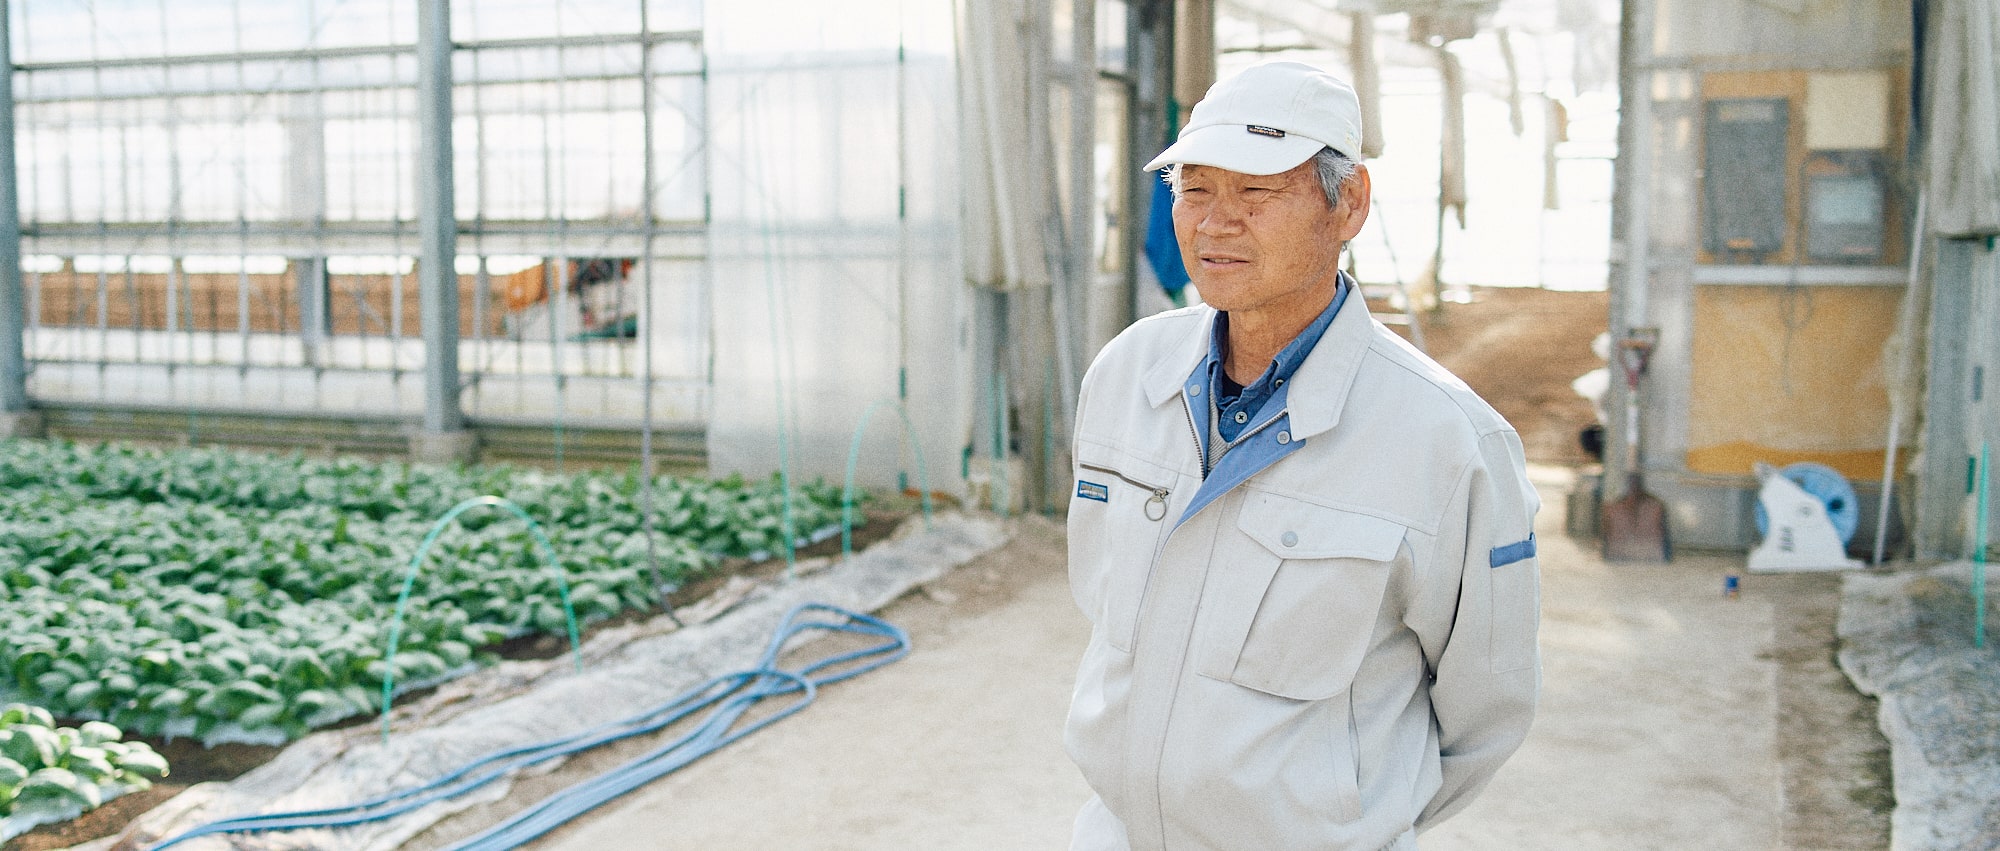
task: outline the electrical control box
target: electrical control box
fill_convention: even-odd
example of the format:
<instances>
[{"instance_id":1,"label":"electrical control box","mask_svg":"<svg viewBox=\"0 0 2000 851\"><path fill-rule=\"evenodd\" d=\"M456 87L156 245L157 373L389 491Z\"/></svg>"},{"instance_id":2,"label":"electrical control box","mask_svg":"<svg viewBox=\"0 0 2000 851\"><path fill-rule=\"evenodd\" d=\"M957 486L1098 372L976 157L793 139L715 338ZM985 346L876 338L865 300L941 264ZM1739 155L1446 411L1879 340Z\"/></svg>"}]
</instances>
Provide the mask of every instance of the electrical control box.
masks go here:
<instances>
[{"instance_id":1,"label":"electrical control box","mask_svg":"<svg viewBox=\"0 0 2000 851\"><path fill-rule=\"evenodd\" d=\"M1791 105L1785 97L1716 99L1706 102L1704 160L1705 212L1704 247L1710 255L1741 263L1760 263L1784 248L1787 225L1787 158Z\"/></svg>"},{"instance_id":2,"label":"electrical control box","mask_svg":"<svg viewBox=\"0 0 2000 851\"><path fill-rule=\"evenodd\" d=\"M1804 168L1805 246L1808 262L1873 264L1882 261L1884 250L1886 185L1879 150L1835 150L1810 152Z\"/></svg>"}]
</instances>

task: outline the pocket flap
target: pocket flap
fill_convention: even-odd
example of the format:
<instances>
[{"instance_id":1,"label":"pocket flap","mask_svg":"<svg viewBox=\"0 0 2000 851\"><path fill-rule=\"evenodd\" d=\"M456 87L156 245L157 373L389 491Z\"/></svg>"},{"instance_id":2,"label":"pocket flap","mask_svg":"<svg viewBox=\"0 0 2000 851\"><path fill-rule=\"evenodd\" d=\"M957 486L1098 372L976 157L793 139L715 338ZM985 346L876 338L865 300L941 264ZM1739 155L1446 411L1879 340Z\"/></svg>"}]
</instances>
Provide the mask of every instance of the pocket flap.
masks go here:
<instances>
[{"instance_id":1,"label":"pocket flap","mask_svg":"<svg viewBox=\"0 0 2000 851\"><path fill-rule=\"evenodd\" d=\"M1355 558L1382 561L1393 560L1408 530L1403 524L1370 515L1323 506L1269 493L1253 492L1248 495L1239 517L1239 530L1283 559Z\"/></svg>"}]
</instances>

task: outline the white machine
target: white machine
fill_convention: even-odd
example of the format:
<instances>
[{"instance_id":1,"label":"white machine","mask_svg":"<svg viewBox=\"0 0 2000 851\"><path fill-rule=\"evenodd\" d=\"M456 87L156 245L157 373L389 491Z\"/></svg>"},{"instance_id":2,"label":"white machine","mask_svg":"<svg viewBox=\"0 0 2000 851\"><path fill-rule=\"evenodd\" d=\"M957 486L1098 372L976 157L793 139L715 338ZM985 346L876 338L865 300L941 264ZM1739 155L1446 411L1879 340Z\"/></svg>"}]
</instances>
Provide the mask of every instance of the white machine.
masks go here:
<instances>
[{"instance_id":1,"label":"white machine","mask_svg":"<svg viewBox=\"0 0 2000 851\"><path fill-rule=\"evenodd\" d=\"M1836 528L1827 503L1807 491L1777 468L1759 461L1755 466L1756 474L1762 483L1759 498L1767 523L1765 538L1749 553L1748 570L1754 573L1798 572L1845 570L1861 567L1862 561L1847 558L1842 535Z\"/></svg>"}]
</instances>

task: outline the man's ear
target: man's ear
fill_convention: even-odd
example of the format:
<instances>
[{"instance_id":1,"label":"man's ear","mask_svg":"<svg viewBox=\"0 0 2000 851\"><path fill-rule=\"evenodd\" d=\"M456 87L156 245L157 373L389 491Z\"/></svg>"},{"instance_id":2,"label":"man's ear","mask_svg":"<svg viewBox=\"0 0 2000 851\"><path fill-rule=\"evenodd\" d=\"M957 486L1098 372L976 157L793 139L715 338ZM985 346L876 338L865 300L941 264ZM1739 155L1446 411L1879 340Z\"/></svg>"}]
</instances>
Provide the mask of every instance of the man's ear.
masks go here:
<instances>
[{"instance_id":1,"label":"man's ear","mask_svg":"<svg viewBox=\"0 0 2000 851\"><path fill-rule=\"evenodd\" d=\"M1338 241L1345 242L1352 240L1364 225L1371 207L1371 181L1366 165L1357 163L1353 174L1341 186L1337 203L1333 212L1335 236Z\"/></svg>"}]
</instances>

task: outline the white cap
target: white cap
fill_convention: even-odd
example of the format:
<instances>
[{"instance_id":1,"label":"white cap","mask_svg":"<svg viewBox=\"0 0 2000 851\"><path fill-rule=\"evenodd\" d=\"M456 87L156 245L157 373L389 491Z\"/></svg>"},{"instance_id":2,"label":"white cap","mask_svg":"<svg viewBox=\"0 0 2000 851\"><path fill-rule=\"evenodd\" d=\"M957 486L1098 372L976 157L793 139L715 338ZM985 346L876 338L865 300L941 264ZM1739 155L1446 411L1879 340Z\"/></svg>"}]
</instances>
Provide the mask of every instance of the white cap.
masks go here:
<instances>
[{"instance_id":1,"label":"white cap","mask_svg":"<svg viewBox=\"0 0 2000 851\"><path fill-rule=\"evenodd\" d=\"M1295 61L1272 61L1254 65L1228 79L1217 82L1194 108L1188 125L1181 130L1177 141L1144 167L1150 172L1170 164L1200 164L1246 174L1263 175L1283 173L1301 164L1326 146L1348 157L1358 158L1362 130L1359 101L1351 85L1316 67Z\"/></svg>"}]
</instances>

